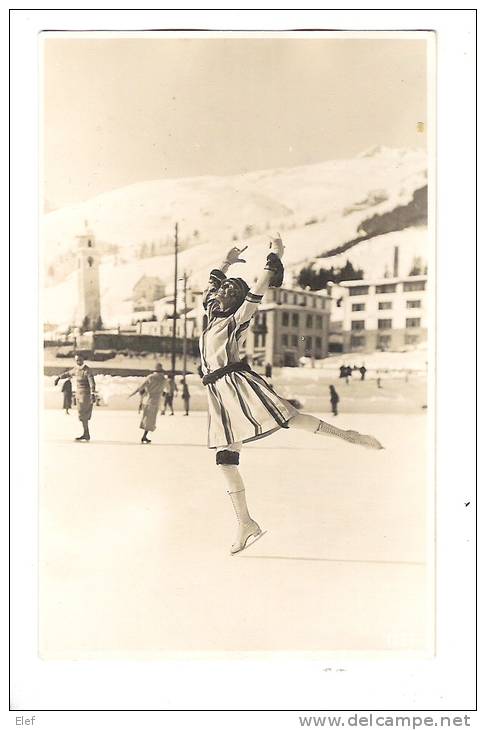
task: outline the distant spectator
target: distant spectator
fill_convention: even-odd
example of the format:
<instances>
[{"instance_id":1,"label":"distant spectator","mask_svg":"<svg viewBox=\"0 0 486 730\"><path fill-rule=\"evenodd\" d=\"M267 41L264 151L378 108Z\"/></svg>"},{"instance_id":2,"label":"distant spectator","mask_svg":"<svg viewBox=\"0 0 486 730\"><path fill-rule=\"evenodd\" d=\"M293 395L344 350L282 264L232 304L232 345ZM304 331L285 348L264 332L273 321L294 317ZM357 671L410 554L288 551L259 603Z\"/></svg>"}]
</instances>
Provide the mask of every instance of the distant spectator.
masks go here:
<instances>
[{"instance_id":1,"label":"distant spectator","mask_svg":"<svg viewBox=\"0 0 486 730\"><path fill-rule=\"evenodd\" d=\"M336 416L338 415L338 410L339 396L333 385L329 385L330 395L330 399L332 411L333 415Z\"/></svg>"},{"instance_id":2,"label":"distant spectator","mask_svg":"<svg viewBox=\"0 0 486 730\"><path fill-rule=\"evenodd\" d=\"M361 375L361 381L364 381L367 370L363 363L363 365L360 367L359 371Z\"/></svg>"},{"instance_id":3,"label":"distant spectator","mask_svg":"<svg viewBox=\"0 0 486 730\"><path fill-rule=\"evenodd\" d=\"M265 366L265 377L270 378L272 377L272 365L269 363L268 362Z\"/></svg>"},{"instance_id":4,"label":"distant spectator","mask_svg":"<svg viewBox=\"0 0 486 730\"><path fill-rule=\"evenodd\" d=\"M164 401L163 408L161 411L161 415L165 415L166 410L169 406L171 412L170 415L174 415L173 404L173 399L175 395L178 391L178 389L173 376L170 376L166 385L164 393Z\"/></svg>"},{"instance_id":5,"label":"distant spectator","mask_svg":"<svg viewBox=\"0 0 486 730\"><path fill-rule=\"evenodd\" d=\"M345 365L341 365L339 369L339 378L345 378L346 376L346 367Z\"/></svg>"},{"instance_id":6,"label":"distant spectator","mask_svg":"<svg viewBox=\"0 0 486 730\"><path fill-rule=\"evenodd\" d=\"M65 381L62 387L63 399L63 408L68 416L72 405L73 395L71 378L69 376Z\"/></svg>"},{"instance_id":7,"label":"distant spectator","mask_svg":"<svg viewBox=\"0 0 486 730\"><path fill-rule=\"evenodd\" d=\"M189 415L190 395L189 389L186 381L183 377L181 380L182 390L182 398L184 405L185 412L184 415L187 416Z\"/></svg>"}]
</instances>

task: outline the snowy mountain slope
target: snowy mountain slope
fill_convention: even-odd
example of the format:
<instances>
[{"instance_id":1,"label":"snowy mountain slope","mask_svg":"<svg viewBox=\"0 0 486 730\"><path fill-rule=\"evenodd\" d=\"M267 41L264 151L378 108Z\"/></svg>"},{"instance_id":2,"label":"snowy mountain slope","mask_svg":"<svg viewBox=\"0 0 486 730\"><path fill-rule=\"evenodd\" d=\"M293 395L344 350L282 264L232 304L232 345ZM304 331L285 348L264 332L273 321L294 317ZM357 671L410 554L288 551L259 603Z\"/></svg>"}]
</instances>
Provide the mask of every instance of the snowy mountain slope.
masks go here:
<instances>
[{"instance_id":1,"label":"snowy mountain slope","mask_svg":"<svg viewBox=\"0 0 486 730\"><path fill-rule=\"evenodd\" d=\"M44 217L44 241L47 260L55 258L57 252L71 248L76 234L83 232L86 219L99 241L122 246L126 264L118 264L114 256L103 256L100 268L102 315L105 325L125 321L132 309L132 287L143 274L158 275L172 289L173 257L168 246L166 255L142 259L134 257L134 248L143 241L171 239L175 220L179 221L181 242L185 244L179 258L179 270L190 272L192 288L203 288L209 269L218 264L228 247L234 244L234 237L248 245L247 263L234 269L250 283L261 270L268 246L269 235L279 231L284 239L287 283L291 282L293 273L322 253L356 237L360 224L374 214L383 214L409 202L415 190L425 184L426 157L424 151L392 150L380 148L354 160L338 160L305 167L261 171L225 178L204 177L144 182L104 194L82 204L50 213ZM341 265L347 258L365 271L365 275L382 276L386 266L391 267L394 245L400 245L402 264L405 270L416 256L426 257L426 233L424 228L411 228L364 241L342 256L323 259L322 266ZM44 307L46 321L63 324L72 322L77 298L76 276L74 271L62 283L45 288Z\"/></svg>"}]
</instances>

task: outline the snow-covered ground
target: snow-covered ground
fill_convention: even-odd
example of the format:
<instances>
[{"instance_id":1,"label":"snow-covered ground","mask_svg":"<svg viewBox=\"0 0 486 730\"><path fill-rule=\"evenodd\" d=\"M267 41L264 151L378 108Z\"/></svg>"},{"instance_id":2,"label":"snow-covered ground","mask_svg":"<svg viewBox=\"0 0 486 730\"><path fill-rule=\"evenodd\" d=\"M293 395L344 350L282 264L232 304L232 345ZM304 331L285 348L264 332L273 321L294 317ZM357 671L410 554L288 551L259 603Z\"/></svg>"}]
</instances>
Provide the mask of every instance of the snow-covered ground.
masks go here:
<instances>
[{"instance_id":1,"label":"snow-covered ground","mask_svg":"<svg viewBox=\"0 0 486 730\"><path fill-rule=\"evenodd\" d=\"M252 511L268 533L240 556L228 555L234 532L234 515L214 463L214 454L205 448L206 417L204 413L160 419L151 446L141 446L137 413L96 409L91 425L93 441L88 444L72 442L80 428L76 417L52 410L44 411L43 477L40 492L40 648L43 657L131 656L173 651L387 651L419 651L428 647L427 612L425 416L351 414L334 419L337 424L377 435L387 448L374 453L333 439L285 430L245 448L241 467Z\"/></svg>"}]
</instances>

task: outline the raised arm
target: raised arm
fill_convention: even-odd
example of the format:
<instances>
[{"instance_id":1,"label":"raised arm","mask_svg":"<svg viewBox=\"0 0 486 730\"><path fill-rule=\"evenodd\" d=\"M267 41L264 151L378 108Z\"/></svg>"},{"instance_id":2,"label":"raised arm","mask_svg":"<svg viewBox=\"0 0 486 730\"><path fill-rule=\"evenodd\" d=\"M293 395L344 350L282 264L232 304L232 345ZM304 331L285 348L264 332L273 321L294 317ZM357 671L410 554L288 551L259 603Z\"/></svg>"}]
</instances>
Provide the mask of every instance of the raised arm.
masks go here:
<instances>
[{"instance_id":1,"label":"raised arm","mask_svg":"<svg viewBox=\"0 0 486 730\"><path fill-rule=\"evenodd\" d=\"M210 310L213 297L223 282L226 278L226 273L231 265L245 261L239 257L246 250L247 246L243 247L244 248L232 247L229 251L219 267L211 270L209 280L208 286L205 291L203 297L203 305L205 309Z\"/></svg>"},{"instance_id":2,"label":"raised arm","mask_svg":"<svg viewBox=\"0 0 486 730\"><path fill-rule=\"evenodd\" d=\"M279 234L276 238L272 239L265 266L261 274L246 296L245 300L234 315L236 321L240 324L249 321L256 311L265 293L269 287L277 287L281 286L283 278L283 266L280 260L285 250Z\"/></svg>"}]
</instances>

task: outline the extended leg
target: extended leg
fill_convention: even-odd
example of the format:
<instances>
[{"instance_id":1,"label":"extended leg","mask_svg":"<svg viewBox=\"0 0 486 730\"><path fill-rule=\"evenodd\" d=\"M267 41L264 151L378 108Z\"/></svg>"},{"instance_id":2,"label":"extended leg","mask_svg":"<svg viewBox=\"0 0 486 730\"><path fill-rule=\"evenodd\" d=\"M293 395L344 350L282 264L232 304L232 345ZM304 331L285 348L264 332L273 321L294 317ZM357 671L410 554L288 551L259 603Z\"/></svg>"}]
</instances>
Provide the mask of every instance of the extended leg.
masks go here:
<instances>
[{"instance_id":1,"label":"extended leg","mask_svg":"<svg viewBox=\"0 0 486 730\"><path fill-rule=\"evenodd\" d=\"M322 434L339 438L355 444L361 445L373 449L382 449L384 448L375 437L368 435L364 435L352 430L344 430L332 425L309 414L299 413L290 419L288 423L290 428L295 428L306 431L310 433Z\"/></svg>"},{"instance_id":2,"label":"extended leg","mask_svg":"<svg viewBox=\"0 0 486 730\"><path fill-rule=\"evenodd\" d=\"M252 519L249 512L246 500L245 487L238 469L239 457L238 451L226 450L219 450L216 455L216 461L224 478L227 492L230 497L238 522L238 528L236 540L231 547L231 554L239 552L247 547L250 540L262 534L261 529L257 522Z\"/></svg>"}]
</instances>

